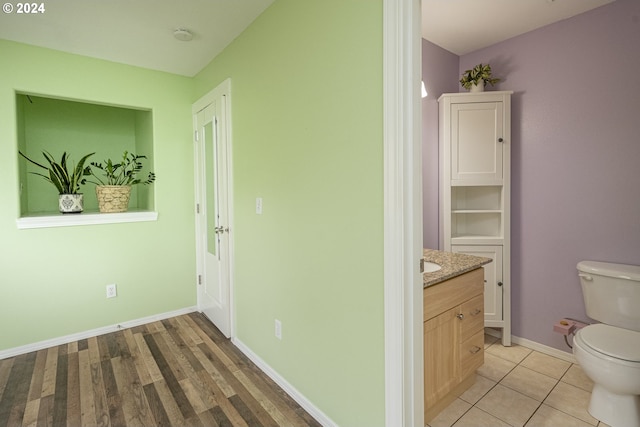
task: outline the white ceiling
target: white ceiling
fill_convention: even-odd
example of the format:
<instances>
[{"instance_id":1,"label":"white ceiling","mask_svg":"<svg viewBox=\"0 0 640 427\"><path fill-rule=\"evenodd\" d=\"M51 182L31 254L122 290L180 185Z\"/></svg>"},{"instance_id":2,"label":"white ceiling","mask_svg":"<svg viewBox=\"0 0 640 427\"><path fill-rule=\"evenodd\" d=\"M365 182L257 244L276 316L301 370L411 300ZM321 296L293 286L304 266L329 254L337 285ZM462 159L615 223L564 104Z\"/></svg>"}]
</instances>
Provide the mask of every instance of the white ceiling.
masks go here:
<instances>
[{"instance_id":1,"label":"white ceiling","mask_svg":"<svg viewBox=\"0 0 640 427\"><path fill-rule=\"evenodd\" d=\"M558 21L566 19L589 10L609 3L614 0L422 0L422 34L423 38L457 55L463 55Z\"/></svg>"},{"instance_id":2,"label":"white ceiling","mask_svg":"<svg viewBox=\"0 0 640 427\"><path fill-rule=\"evenodd\" d=\"M39 14L18 14L15 8L12 13L0 12L0 38L127 64L188 76L195 75L256 19L275 0L60 0L46 1L38 0L37 4L44 3L45 11ZM190 29L194 36L191 42L183 42L174 38L173 33L176 28ZM10 4L16 5L18 1L8 0Z\"/></svg>"},{"instance_id":3,"label":"white ceiling","mask_svg":"<svg viewBox=\"0 0 640 427\"><path fill-rule=\"evenodd\" d=\"M0 38L192 77L204 67L260 15L275 0L55 0L41 3L46 7L44 13L32 14L4 13L0 13ZM534 29L575 15L608 3L614 0L423 0L422 28L424 38L458 55L462 55ZM195 35L191 42L178 41L172 36L176 28L186 28Z\"/></svg>"}]
</instances>

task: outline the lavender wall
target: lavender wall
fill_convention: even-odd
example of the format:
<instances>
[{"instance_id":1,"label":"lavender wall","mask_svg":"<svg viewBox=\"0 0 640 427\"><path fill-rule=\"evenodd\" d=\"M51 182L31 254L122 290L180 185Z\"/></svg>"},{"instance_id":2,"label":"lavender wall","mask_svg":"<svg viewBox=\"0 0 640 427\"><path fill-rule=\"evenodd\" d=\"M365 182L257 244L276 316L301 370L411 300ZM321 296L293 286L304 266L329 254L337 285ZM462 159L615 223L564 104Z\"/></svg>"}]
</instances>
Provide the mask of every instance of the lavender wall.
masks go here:
<instances>
[{"instance_id":1,"label":"lavender wall","mask_svg":"<svg viewBox=\"0 0 640 427\"><path fill-rule=\"evenodd\" d=\"M514 91L512 110L512 308L514 335L565 351L570 351L560 336L552 331L553 323L564 316L587 320L575 267L579 260L597 260L640 265L640 77L640 3L636 0L618 0L608 5L461 57L457 74L480 62L490 62L495 75L504 79L495 89Z\"/></svg>"},{"instance_id":2,"label":"lavender wall","mask_svg":"<svg viewBox=\"0 0 640 427\"><path fill-rule=\"evenodd\" d=\"M438 187L439 183L438 178L439 171L438 154L438 104L437 99L444 93L457 92L459 84L457 78L459 63L458 56L430 42L422 39L422 79L425 84L428 93L427 97L422 99L423 177L423 244L424 248L439 249L438 232L439 226Z\"/></svg>"}]
</instances>

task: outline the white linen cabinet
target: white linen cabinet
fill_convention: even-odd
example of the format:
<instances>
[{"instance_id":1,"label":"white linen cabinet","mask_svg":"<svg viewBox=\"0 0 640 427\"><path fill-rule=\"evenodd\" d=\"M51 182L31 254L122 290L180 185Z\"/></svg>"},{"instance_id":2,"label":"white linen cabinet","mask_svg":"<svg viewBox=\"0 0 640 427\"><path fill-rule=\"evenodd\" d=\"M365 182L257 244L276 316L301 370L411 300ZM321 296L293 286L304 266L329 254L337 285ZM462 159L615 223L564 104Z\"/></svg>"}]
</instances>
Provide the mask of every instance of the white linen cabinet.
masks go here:
<instances>
[{"instance_id":1,"label":"white linen cabinet","mask_svg":"<svg viewBox=\"0 0 640 427\"><path fill-rule=\"evenodd\" d=\"M492 91L494 92L444 94L439 98L440 228L440 250L463 253L491 258L492 262L484 266L485 272L484 305L485 309L485 327L502 328L502 345L511 346L510 273L510 148L511 144L510 111L511 91Z\"/></svg>"}]
</instances>

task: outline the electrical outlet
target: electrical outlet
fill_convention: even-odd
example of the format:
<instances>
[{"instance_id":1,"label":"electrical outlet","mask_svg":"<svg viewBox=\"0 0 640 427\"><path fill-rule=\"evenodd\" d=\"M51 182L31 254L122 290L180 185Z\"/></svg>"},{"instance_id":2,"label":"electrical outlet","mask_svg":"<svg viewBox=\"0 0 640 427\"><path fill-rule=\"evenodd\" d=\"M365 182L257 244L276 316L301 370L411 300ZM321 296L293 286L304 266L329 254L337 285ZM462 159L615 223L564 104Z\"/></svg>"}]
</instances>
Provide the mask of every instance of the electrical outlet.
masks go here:
<instances>
[{"instance_id":1,"label":"electrical outlet","mask_svg":"<svg viewBox=\"0 0 640 427\"><path fill-rule=\"evenodd\" d=\"M106 286L106 297L109 298L113 298L117 296L117 293L116 284L110 284Z\"/></svg>"},{"instance_id":2,"label":"electrical outlet","mask_svg":"<svg viewBox=\"0 0 640 427\"><path fill-rule=\"evenodd\" d=\"M281 341L282 337L282 325L280 320L276 319L275 322L275 334L276 338L280 339Z\"/></svg>"}]
</instances>

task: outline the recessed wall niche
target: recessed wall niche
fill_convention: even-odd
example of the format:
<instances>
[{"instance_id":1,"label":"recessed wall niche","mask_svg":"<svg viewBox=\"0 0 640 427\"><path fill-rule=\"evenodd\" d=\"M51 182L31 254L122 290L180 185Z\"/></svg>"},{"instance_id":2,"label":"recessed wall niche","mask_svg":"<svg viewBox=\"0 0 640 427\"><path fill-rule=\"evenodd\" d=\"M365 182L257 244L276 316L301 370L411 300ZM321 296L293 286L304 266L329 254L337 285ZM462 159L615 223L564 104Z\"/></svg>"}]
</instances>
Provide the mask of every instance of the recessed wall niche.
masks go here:
<instances>
[{"instance_id":1,"label":"recessed wall niche","mask_svg":"<svg viewBox=\"0 0 640 427\"><path fill-rule=\"evenodd\" d=\"M110 158L117 163L125 151L147 156L143 171L145 176L150 171L154 171L153 150L153 133L152 112L149 110L112 106L19 93L16 97L17 109L17 121L18 149L35 161L47 163L42 154L43 149L49 152L58 160L66 150L74 165L85 154L96 152L87 160L98 162ZM61 215L58 211L58 194L54 187L43 179L29 172L43 172L19 156L20 205L21 217L50 215L54 216ZM140 185L133 186L129 208L130 212L154 210L154 192L152 186ZM88 183L80 189L84 196L84 213L79 215L98 213L98 208L94 184Z\"/></svg>"}]
</instances>

